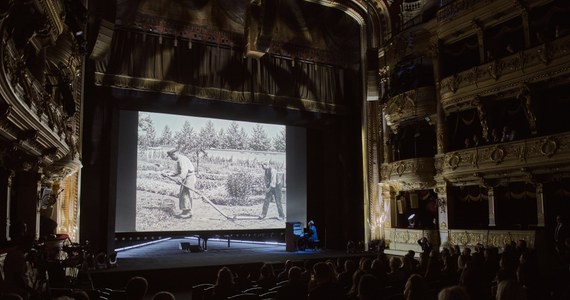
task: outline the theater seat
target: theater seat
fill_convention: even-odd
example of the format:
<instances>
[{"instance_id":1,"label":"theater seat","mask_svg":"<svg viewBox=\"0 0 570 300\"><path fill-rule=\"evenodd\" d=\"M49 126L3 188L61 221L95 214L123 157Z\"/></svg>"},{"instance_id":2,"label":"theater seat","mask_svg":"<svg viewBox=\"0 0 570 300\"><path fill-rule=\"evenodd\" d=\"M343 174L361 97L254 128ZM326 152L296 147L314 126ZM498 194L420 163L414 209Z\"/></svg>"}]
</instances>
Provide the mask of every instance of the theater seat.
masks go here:
<instances>
[{"instance_id":1,"label":"theater seat","mask_svg":"<svg viewBox=\"0 0 570 300\"><path fill-rule=\"evenodd\" d=\"M254 293L242 293L231 296L226 299L230 300L259 300L261 299L259 295Z\"/></svg>"}]
</instances>

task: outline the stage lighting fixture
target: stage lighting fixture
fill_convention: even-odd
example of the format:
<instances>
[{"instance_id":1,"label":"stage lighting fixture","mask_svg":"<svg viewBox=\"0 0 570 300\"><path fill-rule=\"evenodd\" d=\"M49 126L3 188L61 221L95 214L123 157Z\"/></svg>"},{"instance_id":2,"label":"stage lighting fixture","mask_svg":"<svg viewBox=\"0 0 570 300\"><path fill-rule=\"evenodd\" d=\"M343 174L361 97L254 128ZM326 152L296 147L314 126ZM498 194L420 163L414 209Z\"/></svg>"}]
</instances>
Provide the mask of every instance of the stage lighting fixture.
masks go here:
<instances>
[{"instance_id":1,"label":"stage lighting fixture","mask_svg":"<svg viewBox=\"0 0 570 300\"><path fill-rule=\"evenodd\" d=\"M416 216L415 214L411 214L408 218L409 228L413 228L415 225L415 216Z\"/></svg>"}]
</instances>

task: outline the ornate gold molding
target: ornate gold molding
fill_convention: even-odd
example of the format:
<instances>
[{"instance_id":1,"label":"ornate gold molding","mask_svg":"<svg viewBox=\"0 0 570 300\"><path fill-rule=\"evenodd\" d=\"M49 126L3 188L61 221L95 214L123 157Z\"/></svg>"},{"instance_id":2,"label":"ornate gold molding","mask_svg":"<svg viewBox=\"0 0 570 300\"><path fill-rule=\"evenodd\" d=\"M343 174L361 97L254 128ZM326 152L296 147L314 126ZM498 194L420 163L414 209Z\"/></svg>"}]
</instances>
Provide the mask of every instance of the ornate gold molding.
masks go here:
<instances>
[{"instance_id":1,"label":"ornate gold molding","mask_svg":"<svg viewBox=\"0 0 570 300\"><path fill-rule=\"evenodd\" d=\"M390 98L386 104L385 112L387 124L392 127L397 127L397 124L403 121L411 119L435 114L436 108L436 103L435 86L429 86L427 87L423 87L408 91Z\"/></svg>"},{"instance_id":2,"label":"ornate gold molding","mask_svg":"<svg viewBox=\"0 0 570 300\"><path fill-rule=\"evenodd\" d=\"M477 244L481 244L487 247L495 247L503 249L505 245L509 244L513 241L516 242L519 240L526 240L528 248L534 248L536 240L536 231L527 231L515 230L511 231L501 230L471 230L450 229L448 240L451 245L458 245L462 247L470 247L472 248L477 246Z\"/></svg>"},{"instance_id":3,"label":"ornate gold molding","mask_svg":"<svg viewBox=\"0 0 570 300\"><path fill-rule=\"evenodd\" d=\"M490 62L450 76L441 80L440 91L442 107L448 114L455 111L465 110L473 107L475 97L494 95L500 93L505 97L509 96L516 97L521 93L521 86L547 81L551 81L556 78L565 78L570 77L570 57L567 52L570 47L570 36L565 36L549 43L548 46L542 45L522 51L501 59Z\"/></svg>"},{"instance_id":4,"label":"ornate gold molding","mask_svg":"<svg viewBox=\"0 0 570 300\"><path fill-rule=\"evenodd\" d=\"M563 172L570 170L570 133L564 133L544 137L540 137L504 143L471 148L447 153L442 157L435 158L441 163L436 161L436 165L441 164L442 168L440 174L448 181L456 183L464 181L480 182L480 178L506 180L517 178L527 181L529 172L535 175L544 174L553 174L553 172Z\"/></svg>"},{"instance_id":5,"label":"ornate gold molding","mask_svg":"<svg viewBox=\"0 0 570 300\"><path fill-rule=\"evenodd\" d=\"M382 164L381 169L381 177L383 183L397 182L405 186L404 189L411 189L415 187L421 189L432 187L435 183L434 178L435 175L434 158L415 158L413 159L402 160L394 162Z\"/></svg>"}]
</instances>

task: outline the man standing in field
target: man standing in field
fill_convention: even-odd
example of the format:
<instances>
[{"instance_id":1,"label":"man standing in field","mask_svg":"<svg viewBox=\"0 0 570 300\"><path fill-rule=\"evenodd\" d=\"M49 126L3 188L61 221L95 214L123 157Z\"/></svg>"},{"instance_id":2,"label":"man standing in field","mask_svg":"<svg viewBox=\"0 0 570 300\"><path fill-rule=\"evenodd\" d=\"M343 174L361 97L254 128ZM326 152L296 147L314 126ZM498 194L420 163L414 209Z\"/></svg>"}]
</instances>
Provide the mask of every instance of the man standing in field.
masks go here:
<instances>
[{"instance_id":1,"label":"man standing in field","mask_svg":"<svg viewBox=\"0 0 570 300\"><path fill-rule=\"evenodd\" d=\"M182 211L179 217L184 218L191 218L192 201L191 190L195 188L196 178L195 169L189 158L179 153L178 149L174 149L167 151L167 155L173 160L176 161L176 167L174 172L169 174L164 175L176 179L176 181L180 183L179 202L179 207Z\"/></svg>"},{"instance_id":2,"label":"man standing in field","mask_svg":"<svg viewBox=\"0 0 570 300\"><path fill-rule=\"evenodd\" d=\"M265 183L266 193L261 215L258 218L263 219L266 217L269 205L273 197L274 198L277 206L279 216L278 219L282 221L285 217L281 201L282 199L282 184L284 183L278 181L277 175L277 171L273 167L269 166L267 162L265 162L261 165L264 170L265 174Z\"/></svg>"}]
</instances>

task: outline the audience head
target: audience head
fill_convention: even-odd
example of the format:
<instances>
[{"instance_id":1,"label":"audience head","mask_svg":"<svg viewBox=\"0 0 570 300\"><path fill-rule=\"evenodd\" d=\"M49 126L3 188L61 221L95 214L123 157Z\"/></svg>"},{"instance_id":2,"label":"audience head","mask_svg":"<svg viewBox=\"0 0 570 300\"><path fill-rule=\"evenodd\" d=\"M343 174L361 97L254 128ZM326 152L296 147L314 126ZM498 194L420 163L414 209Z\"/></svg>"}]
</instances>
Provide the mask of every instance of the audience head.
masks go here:
<instances>
[{"instance_id":1,"label":"audience head","mask_svg":"<svg viewBox=\"0 0 570 300\"><path fill-rule=\"evenodd\" d=\"M357 292L358 299L361 300L376 299L380 293L380 289L378 279L374 276L370 274L364 274L359 280Z\"/></svg>"},{"instance_id":2,"label":"audience head","mask_svg":"<svg viewBox=\"0 0 570 300\"><path fill-rule=\"evenodd\" d=\"M86 292L82 290L75 290L71 295L72 298L76 300L88 300L90 299L87 293L88 292Z\"/></svg>"},{"instance_id":3,"label":"audience head","mask_svg":"<svg viewBox=\"0 0 570 300\"><path fill-rule=\"evenodd\" d=\"M356 263L355 261L351 259L347 259L344 263L344 270L347 272L353 273L357 268Z\"/></svg>"},{"instance_id":4,"label":"audience head","mask_svg":"<svg viewBox=\"0 0 570 300\"><path fill-rule=\"evenodd\" d=\"M233 274L229 268L227 267L223 267L218 271L217 276L217 278L216 285L225 287L232 286L234 283L234 278Z\"/></svg>"},{"instance_id":5,"label":"audience head","mask_svg":"<svg viewBox=\"0 0 570 300\"><path fill-rule=\"evenodd\" d=\"M525 300L527 299L525 290L519 283L514 280L504 280L499 283L497 287L496 300Z\"/></svg>"},{"instance_id":6,"label":"audience head","mask_svg":"<svg viewBox=\"0 0 570 300\"><path fill-rule=\"evenodd\" d=\"M171 293L167 291L160 291L153 296L152 300L175 300L175 296Z\"/></svg>"},{"instance_id":7,"label":"audience head","mask_svg":"<svg viewBox=\"0 0 570 300\"><path fill-rule=\"evenodd\" d=\"M319 283L328 282L332 281L333 279L333 275L331 270L329 266L324 262L317 262L313 267L313 269L315 277L315 281Z\"/></svg>"},{"instance_id":8,"label":"audience head","mask_svg":"<svg viewBox=\"0 0 570 300\"><path fill-rule=\"evenodd\" d=\"M456 285L454 286L447 287L441 290L438 295L438 300L470 300L470 298L468 294L464 288Z\"/></svg>"},{"instance_id":9,"label":"audience head","mask_svg":"<svg viewBox=\"0 0 570 300\"><path fill-rule=\"evenodd\" d=\"M408 279L405 285L404 291L404 295L405 299L409 300L413 300L430 299L430 291L428 286L424 279L421 275L417 274L412 274Z\"/></svg>"},{"instance_id":10,"label":"audience head","mask_svg":"<svg viewBox=\"0 0 570 300\"><path fill-rule=\"evenodd\" d=\"M126 299L129 300L142 300L146 294L148 287L148 281L143 277L139 276L135 276L128 280L125 290L126 294Z\"/></svg>"},{"instance_id":11,"label":"audience head","mask_svg":"<svg viewBox=\"0 0 570 300\"><path fill-rule=\"evenodd\" d=\"M270 264L265 263L261 266L260 271L260 273L262 278L268 278L273 277L275 276L273 268Z\"/></svg>"},{"instance_id":12,"label":"audience head","mask_svg":"<svg viewBox=\"0 0 570 300\"><path fill-rule=\"evenodd\" d=\"M288 274L288 278L289 282L293 282L298 281L301 279L302 274L302 270L301 268L296 266L292 266L289 270Z\"/></svg>"},{"instance_id":13,"label":"audience head","mask_svg":"<svg viewBox=\"0 0 570 300\"><path fill-rule=\"evenodd\" d=\"M401 267L402 263L401 259L398 257L394 256L390 258L390 266L391 272L393 272L397 270Z\"/></svg>"}]
</instances>

